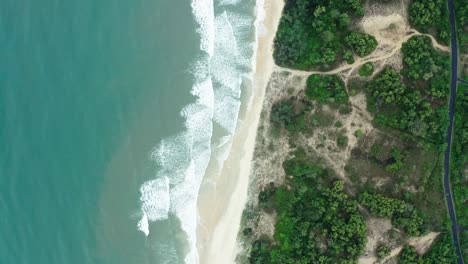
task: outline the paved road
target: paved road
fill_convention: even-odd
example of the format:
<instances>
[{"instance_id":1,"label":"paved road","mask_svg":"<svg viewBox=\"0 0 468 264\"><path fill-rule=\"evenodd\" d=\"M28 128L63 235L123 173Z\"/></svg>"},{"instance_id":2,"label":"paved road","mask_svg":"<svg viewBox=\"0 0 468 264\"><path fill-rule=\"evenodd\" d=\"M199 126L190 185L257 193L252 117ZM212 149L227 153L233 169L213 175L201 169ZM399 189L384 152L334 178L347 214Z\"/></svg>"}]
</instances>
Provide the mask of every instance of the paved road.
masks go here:
<instances>
[{"instance_id":1,"label":"paved road","mask_svg":"<svg viewBox=\"0 0 468 264\"><path fill-rule=\"evenodd\" d=\"M454 120L454 115L455 105L458 77L458 54L457 35L455 23L455 12L453 0L448 0L449 17L451 28L451 86L449 106L449 121L450 121L446 137L447 148L445 152L444 169L444 176L443 180L448 210L451 222L451 228L453 241L456 247L457 259L457 264L464 264L459 243L459 232L454 205L450 184L450 158Z\"/></svg>"}]
</instances>

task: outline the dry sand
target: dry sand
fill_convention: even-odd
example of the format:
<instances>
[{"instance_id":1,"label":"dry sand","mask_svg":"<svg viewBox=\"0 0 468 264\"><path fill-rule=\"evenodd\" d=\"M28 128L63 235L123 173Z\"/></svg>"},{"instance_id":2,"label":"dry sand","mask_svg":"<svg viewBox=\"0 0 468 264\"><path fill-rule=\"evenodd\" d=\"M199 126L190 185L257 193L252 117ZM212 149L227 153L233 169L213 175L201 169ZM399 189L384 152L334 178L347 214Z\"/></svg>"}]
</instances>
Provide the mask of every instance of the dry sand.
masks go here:
<instances>
[{"instance_id":1,"label":"dry sand","mask_svg":"<svg viewBox=\"0 0 468 264\"><path fill-rule=\"evenodd\" d=\"M240 249L237 240L237 235L239 231L241 216L247 200L247 193L252 160L256 137L266 86L274 66L272 55L274 38L284 4L283 0L266 0L264 7L266 16L263 22L264 27L258 41L256 68L253 81L253 98L244 121L238 124L237 132L233 139L232 148L224 164L220 174L214 178L210 188L206 187L201 190L198 203L199 215L200 215L197 247L200 255L200 263L206 264L215 263L213 264L235 263L236 256Z\"/></svg>"}]
</instances>

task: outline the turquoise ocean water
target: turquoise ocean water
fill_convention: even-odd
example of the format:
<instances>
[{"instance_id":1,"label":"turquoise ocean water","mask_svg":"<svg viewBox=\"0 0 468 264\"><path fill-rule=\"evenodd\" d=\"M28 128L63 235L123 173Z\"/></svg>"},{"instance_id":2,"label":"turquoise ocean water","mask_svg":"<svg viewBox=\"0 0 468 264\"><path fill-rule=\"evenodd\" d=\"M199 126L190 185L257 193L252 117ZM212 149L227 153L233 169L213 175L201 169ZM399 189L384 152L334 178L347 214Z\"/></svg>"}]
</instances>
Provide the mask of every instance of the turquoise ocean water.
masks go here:
<instances>
[{"instance_id":1,"label":"turquoise ocean water","mask_svg":"<svg viewBox=\"0 0 468 264\"><path fill-rule=\"evenodd\" d=\"M255 0L212 1L208 0L102 0L62 1L0 0L0 263L24 264L143 263L198 263L195 249L196 213L196 198L207 166L219 167L236 127L239 111L247 106L255 37L254 32Z\"/></svg>"}]
</instances>

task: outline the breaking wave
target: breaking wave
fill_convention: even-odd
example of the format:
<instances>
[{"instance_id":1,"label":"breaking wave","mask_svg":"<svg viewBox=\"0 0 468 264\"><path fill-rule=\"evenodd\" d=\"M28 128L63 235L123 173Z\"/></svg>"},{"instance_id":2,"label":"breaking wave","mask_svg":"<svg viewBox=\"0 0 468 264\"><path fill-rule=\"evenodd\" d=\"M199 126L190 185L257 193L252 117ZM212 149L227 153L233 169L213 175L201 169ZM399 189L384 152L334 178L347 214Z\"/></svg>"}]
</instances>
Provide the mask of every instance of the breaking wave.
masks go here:
<instances>
[{"instance_id":1,"label":"breaking wave","mask_svg":"<svg viewBox=\"0 0 468 264\"><path fill-rule=\"evenodd\" d=\"M253 59L255 55L256 39L252 25L257 24L251 14L243 14L234 7L247 6L243 2L249 3L249 0L223 0L216 4L211 0L192 0L191 5L200 38L200 56L190 69L194 79L194 83L191 93L195 98L195 102L186 106L180 113L185 120L185 131L161 141L151 152L150 157L158 166L155 179L143 183L140 188L141 218L136 227L148 236L150 223L168 218L169 214L174 214L180 219L181 227L186 234L190 248L184 263L193 264L200 263L196 248L197 212L197 196L208 164L213 155L218 163L223 163L230 148L230 141L236 130L241 104L241 96L244 82L249 82L255 65Z\"/></svg>"}]
</instances>

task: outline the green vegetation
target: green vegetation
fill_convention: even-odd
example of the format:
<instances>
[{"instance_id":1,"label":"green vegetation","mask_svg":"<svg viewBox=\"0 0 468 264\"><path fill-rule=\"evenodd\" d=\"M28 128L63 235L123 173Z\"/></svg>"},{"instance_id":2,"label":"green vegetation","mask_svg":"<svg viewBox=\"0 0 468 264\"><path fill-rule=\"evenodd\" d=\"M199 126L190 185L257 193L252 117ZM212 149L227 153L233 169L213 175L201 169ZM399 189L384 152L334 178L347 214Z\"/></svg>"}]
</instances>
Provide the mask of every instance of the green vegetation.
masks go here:
<instances>
[{"instance_id":1,"label":"green vegetation","mask_svg":"<svg viewBox=\"0 0 468 264\"><path fill-rule=\"evenodd\" d=\"M383 259L390 255L390 250L387 246L383 245L382 245L377 248L377 255L379 259Z\"/></svg>"},{"instance_id":2,"label":"green vegetation","mask_svg":"<svg viewBox=\"0 0 468 264\"><path fill-rule=\"evenodd\" d=\"M421 256L411 247L405 246L398 257L399 264L417 264L454 263L454 249L446 229L447 217L441 178L445 134L448 122L447 101L449 92L450 64L449 56L433 48L431 38L424 36L414 36L402 45L403 67L400 71L388 67L377 73L373 79L355 78L346 85L338 75L311 74L306 81L305 93L294 93L294 88L288 87L289 97L273 104L271 110L272 130L281 131L292 152L282 165L286 176L280 185L263 187L258 196L258 204L261 214L275 214L276 222L273 236L261 236L246 227L242 233L253 240L248 262L259 264L275 263L354 264L363 252L367 241L367 229L365 217L381 217L390 219L393 227L386 236L391 240L374 248L377 258L383 259L390 255L390 248L401 245L409 237L420 236L430 231L442 232L427 254ZM344 61L351 64L356 56L366 57L375 50L378 44L374 36L350 31L350 20L363 14L362 0L313 1L307 0L287 0L274 43L274 59L279 66L308 70L314 68L329 69ZM447 10L442 0L415 0L410 3L411 22L418 30L436 35L439 40L448 41ZM468 135L465 127L455 130L453 163L454 195L457 210L468 216L468 203L468 182L463 175L467 169ZM338 180L333 171L320 164L346 148L351 141L353 145L343 173L346 181ZM367 118L356 104L350 107L348 89L353 96L360 92L366 92L367 108L374 116L372 120L375 129L367 129L361 118ZM460 109L468 108L468 95L465 90L457 104L456 128L468 123ZM374 65L369 62L359 67L359 76L374 76ZM353 110L357 111L352 116L351 127L343 128L342 119ZM461 238L462 243L468 244L468 231ZM346 133L353 132L356 137L349 141ZM467 217L462 220L458 221L468 228ZM269 146L267 150L273 151L275 146L266 140ZM319 133L312 133L317 128L327 128ZM322 160L321 150L328 152ZM336 169L345 164L336 162Z\"/></svg>"},{"instance_id":3,"label":"green vegetation","mask_svg":"<svg viewBox=\"0 0 468 264\"><path fill-rule=\"evenodd\" d=\"M272 105L270 118L273 124L278 128L285 129L292 133L306 132L311 129L312 122L307 114L309 112L313 109L313 105L310 102L306 101L297 102L294 97L288 98L290 99L282 100L277 102Z\"/></svg>"},{"instance_id":4,"label":"green vegetation","mask_svg":"<svg viewBox=\"0 0 468 264\"><path fill-rule=\"evenodd\" d=\"M426 143L423 139L414 137L398 131L382 127L382 131L377 134L370 133L365 140L359 141L357 146L352 150L350 158L345 168L347 177L353 181L355 192L361 195L365 192L376 194L406 203L411 208L416 208L418 216L424 220L421 229L416 229L400 226L403 229L412 229L406 233L415 233L419 230L445 231L446 209L441 178L442 172L442 162L443 152ZM411 210L407 210L402 216L406 218L411 218ZM393 224L400 215L393 214L392 218ZM416 214L412 221L419 226ZM404 158L398 158L400 154ZM407 223L402 223L407 227Z\"/></svg>"},{"instance_id":5,"label":"green vegetation","mask_svg":"<svg viewBox=\"0 0 468 264\"><path fill-rule=\"evenodd\" d=\"M313 74L308 77L307 81L306 94L308 98L317 100L318 102L325 103L337 103L342 104L347 103L349 99L346 91L344 83L339 76L335 75L323 75Z\"/></svg>"},{"instance_id":6,"label":"green vegetation","mask_svg":"<svg viewBox=\"0 0 468 264\"><path fill-rule=\"evenodd\" d=\"M455 2L454 0L455 7L455 11L456 15L455 15L457 26L457 34L460 53L468 54L468 0L456 0Z\"/></svg>"},{"instance_id":7,"label":"green vegetation","mask_svg":"<svg viewBox=\"0 0 468 264\"><path fill-rule=\"evenodd\" d=\"M424 138L432 142L438 143L442 143L444 138L446 127L446 122L442 122L448 118L447 108L444 106L440 106L434 109L429 100L425 97L417 90L409 87L402 83L402 77L397 71L387 68L368 84L368 90L369 97L368 104L368 108L371 112L375 112L375 120L378 125L404 131L418 137Z\"/></svg>"},{"instance_id":8,"label":"green vegetation","mask_svg":"<svg viewBox=\"0 0 468 264\"><path fill-rule=\"evenodd\" d=\"M448 96L450 89L450 83L446 80L450 80L450 61L448 56L436 50L432 47L432 43L429 37L423 36L417 36L410 39L402 45L402 51L404 55L404 59L403 59L405 68L402 74L409 79L411 84L425 95L429 96L433 100L440 99L444 99Z\"/></svg>"},{"instance_id":9,"label":"green vegetation","mask_svg":"<svg viewBox=\"0 0 468 264\"><path fill-rule=\"evenodd\" d=\"M281 127L291 130L293 129L295 124L294 120L295 116L295 112L293 102L290 100L283 100L285 101L280 101L274 104L273 104L271 112L271 121Z\"/></svg>"},{"instance_id":10,"label":"green vegetation","mask_svg":"<svg viewBox=\"0 0 468 264\"><path fill-rule=\"evenodd\" d=\"M398 263L401 264L454 264L456 259L455 254L454 247L452 244L450 236L448 234L444 234L442 238L437 241L425 255L420 256L413 247L407 245L403 247L403 248L398 256Z\"/></svg>"},{"instance_id":11,"label":"green vegetation","mask_svg":"<svg viewBox=\"0 0 468 264\"><path fill-rule=\"evenodd\" d=\"M448 16L448 9L446 1L442 0L414 0L411 4L409 8L409 12L410 24L418 30L425 33L429 33L433 35L440 41L445 44L448 44L450 40L450 26Z\"/></svg>"},{"instance_id":12,"label":"green vegetation","mask_svg":"<svg viewBox=\"0 0 468 264\"><path fill-rule=\"evenodd\" d=\"M379 217L392 218L392 223L395 227L400 228L406 231L409 235L414 236L420 236L423 232L423 226L424 222L416 210L412 209L408 206L403 201L386 197L380 194L370 194L365 192L359 197L360 204L367 207L371 215Z\"/></svg>"},{"instance_id":13,"label":"green vegetation","mask_svg":"<svg viewBox=\"0 0 468 264\"><path fill-rule=\"evenodd\" d=\"M398 213L393 217L392 222L393 226L405 230L409 236L419 236L425 233L424 226L423 228L424 222L424 221L419 214L417 210L409 210L407 209L406 211L402 213Z\"/></svg>"},{"instance_id":14,"label":"green vegetation","mask_svg":"<svg viewBox=\"0 0 468 264\"><path fill-rule=\"evenodd\" d=\"M462 228L460 235L460 240L462 252L465 257L468 256L468 179L467 175L468 165L468 114L466 110L468 107L468 85L459 83L458 86L455 113L454 131L451 158L451 185L453 193L457 216L458 223Z\"/></svg>"},{"instance_id":15,"label":"green vegetation","mask_svg":"<svg viewBox=\"0 0 468 264\"><path fill-rule=\"evenodd\" d=\"M374 71L374 67L372 63L371 62L367 62L360 67L359 71L359 75L365 77L371 76L372 75Z\"/></svg>"},{"instance_id":16,"label":"green vegetation","mask_svg":"<svg viewBox=\"0 0 468 264\"><path fill-rule=\"evenodd\" d=\"M259 193L259 197L258 198L259 202L259 206L266 209L272 209L274 201L273 201L276 190L276 187L272 184L270 184L270 186L264 190Z\"/></svg>"},{"instance_id":17,"label":"green vegetation","mask_svg":"<svg viewBox=\"0 0 468 264\"><path fill-rule=\"evenodd\" d=\"M421 258L413 247L406 245L405 245L398 255L398 263L401 264L422 264L422 260Z\"/></svg>"},{"instance_id":18,"label":"green vegetation","mask_svg":"<svg viewBox=\"0 0 468 264\"><path fill-rule=\"evenodd\" d=\"M352 18L361 16L365 13L362 4L364 0L342 0L330 1L320 0L316 1L302 0L287 0L285 5L274 43L274 57L276 64L285 67L295 68L304 70L318 67L323 68L329 68L340 62L344 59L350 63L353 59L347 47L351 47L358 55L369 54L375 47L375 39L367 35L360 34L356 35L350 31L349 25ZM348 41L344 41L347 37Z\"/></svg>"},{"instance_id":19,"label":"green vegetation","mask_svg":"<svg viewBox=\"0 0 468 264\"><path fill-rule=\"evenodd\" d=\"M373 36L367 34L354 32L351 32L345 39L345 41L346 45L354 51L358 56L363 57L367 56L368 55L373 51L374 51L378 44L376 40Z\"/></svg>"},{"instance_id":20,"label":"green vegetation","mask_svg":"<svg viewBox=\"0 0 468 264\"><path fill-rule=\"evenodd\" d=\"M348 50L346 50L343 54L343 59L349 64L353 64L355 62L354 57L352 51Z\"/></svg>"},{"instance_id":21,"label":"green vegetation","mask_svg":"<svg viewBox=\"0 0 468 264\"><path fill-rule=\"evenodd\" d=\"M357 129L359 130L356 130L354 134L355 134L356 137L361 137L365 134L364 133L361 129Z\"/></svg>"},{"instance_id":22,"label":"green vegetation","mask_svg":"<svg viewBox=\"0 0 468 264\"><path fill-rule=\"evenodd\" d=\"M337 146L341 148L343 148L347 147L348 143L348 137L345 135L339 135L337 138Z\"/></svg>"},{"instance_id":23,"label":"green vegetation","mask_svg":"<svg viewBox=\"0 0 468 264\"><path fill-rule=\"evenodd\" d=\"M408 40L402 47L404 66L402 74L390 68L385 69L368 84L369 110L376 113L376 124L389 127L407 132L415 136L423 138L435 143L443 143L447 123L440 120L447 120L448 114L443 99L447 97L449 90L449 57L438 52L432 48L430 38L423 36L416 36ZM403 83L403 78L407 79L410 86Z\"/></svg>"},{"instance_id":24,"label":"green vegetation","mask_svg":"<svg viewBox=\"0 0 468 264\"><path fill-rule=\"evenodd\" d=\"M389 172L396 173L398 173L401 169L403 166L405 157L398 148L392 148L391 151L391 159L388 165L386 165L385 170Z\"/></svg>"},{"instance_id":25,"label":"green vegetation","mask_svg":"<svg viewBox=\"0 0 468 264\"><path fill-rule=\"evenodd\" d=\"M311 164L303 150L295 153L295 158L284 163L284 167L286 174L291 176L284 187L279 187L275 193L275 209L278 215L278 221L275 227L274 241L269 242L261 241L255 242L250 255L250 263L356 263L357 257L361 254L366 242L367 229L363 218L359 212L356 201L344 193L344 183L340 181L333 181L329 171Z\"/></svg>"},{"instance_id":26,"label":"green vegetation","mask_svg":"<svg viewBox=\"0 0 468 264\"><path fill-rule=\"evenodd\" d=\"M360 197L359 201L361 205L368 207L370 214L379 217L383 217L387 218L392 217L395 212L403 213L407 208L404 202L399 200L386 197L380 194L371 194L364 192Z\"/></svg>"}]
</instances>

